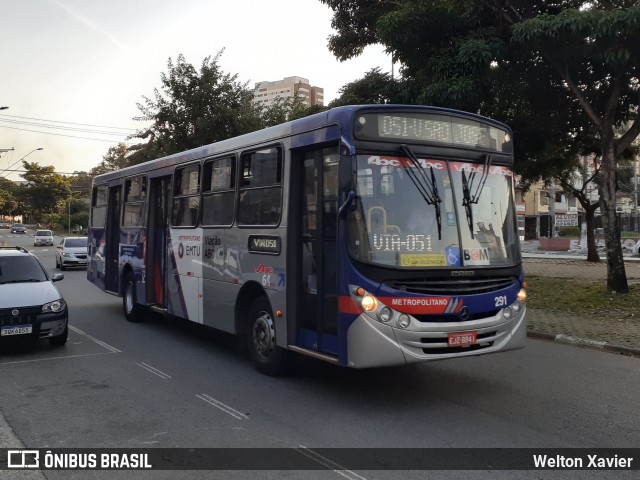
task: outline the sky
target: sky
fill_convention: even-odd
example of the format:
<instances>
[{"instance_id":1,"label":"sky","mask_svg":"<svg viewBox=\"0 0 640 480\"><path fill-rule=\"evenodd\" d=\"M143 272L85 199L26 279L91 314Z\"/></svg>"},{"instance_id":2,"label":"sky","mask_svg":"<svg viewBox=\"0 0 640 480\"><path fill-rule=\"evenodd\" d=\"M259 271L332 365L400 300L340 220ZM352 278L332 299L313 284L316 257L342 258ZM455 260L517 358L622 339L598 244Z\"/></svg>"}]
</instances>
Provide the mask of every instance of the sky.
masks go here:
<instances>
[{"instance_id":1,"label":"sky","mask_svg":"<svg viewBox=\"0 0 640 480\"><path fill-rule=\"evenodd\" d=\"M19 172L6 171L22 168L21 158L45 166L53 165L58 172L88 171L99 164L109 148L147 124L132 119L140 114L137 105L144 96L153 97L154 88L160 87L160 74L167 71L167 61L183 54L187 62L198 68L204 59L224 49L218 63L224 73L237 74L237 80L253 88L256 82L277 80L291 76L299 76L324 89L325 104L336 98L342 86L364 76L367 71L378 67L384 72L391 72L391 61L381 45L368 47L360 57L341 63L328 51L327 40L332 33L330 9L318 0L71 0L0 0L0 107L10 107L0 111L0 176L20 181Z\"/></svg>"}]
</instances>

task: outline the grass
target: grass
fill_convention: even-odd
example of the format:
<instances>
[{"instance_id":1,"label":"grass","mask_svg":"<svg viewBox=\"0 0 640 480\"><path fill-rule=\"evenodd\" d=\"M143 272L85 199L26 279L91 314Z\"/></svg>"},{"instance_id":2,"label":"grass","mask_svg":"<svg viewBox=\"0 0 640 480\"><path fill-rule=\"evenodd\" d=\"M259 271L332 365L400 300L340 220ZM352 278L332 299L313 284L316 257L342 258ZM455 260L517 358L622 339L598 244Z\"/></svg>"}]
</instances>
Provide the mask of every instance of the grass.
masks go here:
<instances>
[{"instance_id":1,"label":"grass","mask_svg":"<svg viewBox=\"0 0 640 480\"><path fill-rule=\"evenodd\" d=\"M527 276L527 304L528 308L564 313L574 315L586 314L604 316L631 317L640 318L640 285L630 285L630 294L609 294L606 290L605 282L592 282L532 276Z\"/></svg>"}]
</instances>

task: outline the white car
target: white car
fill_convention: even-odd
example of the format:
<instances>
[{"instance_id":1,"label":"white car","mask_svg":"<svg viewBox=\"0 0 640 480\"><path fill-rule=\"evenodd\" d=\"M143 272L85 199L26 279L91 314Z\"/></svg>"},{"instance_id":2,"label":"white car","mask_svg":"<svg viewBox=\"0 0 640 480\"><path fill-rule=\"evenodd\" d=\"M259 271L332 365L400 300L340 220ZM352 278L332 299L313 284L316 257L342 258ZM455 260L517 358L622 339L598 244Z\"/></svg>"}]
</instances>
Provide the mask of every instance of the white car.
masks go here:
<instances>
[{"instance_id":1,"label":"white car","mask_svg":"<svg viewBox=\"0 0 640 480\"><path fill-rule=\"evenodd\" d=\"M54 241L53 234L51 230L37 230L34 236L34 246L47 245L53 246Z\"/></svg>"},{"instance_id":2,"label":"white car","mask_svg":"<svg viewBox=\"0 0 640 480\"><path fill-rule=\"evenodd\" d=\"M26 340L48 339L52 346L61 346L66 343L68 334L68 309L64 299L54 283L64 278L63 274L58 273L50 276L36 257L22 247L0 247L0 345Z\"/></svg>"}]
</instances>

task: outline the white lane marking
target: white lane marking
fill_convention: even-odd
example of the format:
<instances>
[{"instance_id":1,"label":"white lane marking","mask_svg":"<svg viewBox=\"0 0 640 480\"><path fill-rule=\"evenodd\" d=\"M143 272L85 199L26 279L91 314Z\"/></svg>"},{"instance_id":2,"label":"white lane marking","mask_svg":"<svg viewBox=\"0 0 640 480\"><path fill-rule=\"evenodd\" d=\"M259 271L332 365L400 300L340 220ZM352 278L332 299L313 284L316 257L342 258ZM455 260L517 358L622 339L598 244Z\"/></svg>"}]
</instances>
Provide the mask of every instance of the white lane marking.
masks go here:
<instances>
[{"instance_id":1,"label":"white lane marking","mask_svg":"<svg viewBox=\"0 0 640 480\"><path fill-rule=\"evenodd\" d=\"M9 362L0 362L0 366L4 365L8 365L34 362L55 360L60 359L77 358L102 355L107 355L107 352L103 352L99 353L83 354L63 356L42 358L26 360L15 361Z\"/></svg>"},{"instance_id":2,"label":"white lane marking","mask_svg":"<svg viewBox=\"0 0 640 480\"><path fill-rule=\"evenodd\" d=\"M248 416L224 404L205 394L199 394L195 396L230 415L239 420L246 419L250 418Z\"/></svg>"},{"instance_id":3,"label":"white lane marking","mask_svg":"<svg viewBox=\"0 0 640 480\"><path fill-rule=\"evenodd\" d=\"M121 353L121 351L89 335L83 331L69 324L69 328L73 331L81 335L85 336L85 337L113 353Z\"/></svg>"},{"instance_id":4,"label":"white lane marking","mask_svg":"<svg viewBox=\"0 0 640 480\"><path fill-rule=\"evenodd\" d=\"M143 362L136 363L136 366L137 365L153 374L158 376L163 379L169 379L172 377L171 376L147 364Z\"/></svg>"},{"instance_id":5,"label":"white lane marking","mask_svg":"<svg viewBox=\"0 0 640 480\"><path fill-rule=\"evenodd\" d=\"M367 480L367 479L347 469L325 457L314 451L302 445L300 447L295 449L295 450L322 465L330 469L335 473L349 480Z\"/></svg>"}]
</instances>

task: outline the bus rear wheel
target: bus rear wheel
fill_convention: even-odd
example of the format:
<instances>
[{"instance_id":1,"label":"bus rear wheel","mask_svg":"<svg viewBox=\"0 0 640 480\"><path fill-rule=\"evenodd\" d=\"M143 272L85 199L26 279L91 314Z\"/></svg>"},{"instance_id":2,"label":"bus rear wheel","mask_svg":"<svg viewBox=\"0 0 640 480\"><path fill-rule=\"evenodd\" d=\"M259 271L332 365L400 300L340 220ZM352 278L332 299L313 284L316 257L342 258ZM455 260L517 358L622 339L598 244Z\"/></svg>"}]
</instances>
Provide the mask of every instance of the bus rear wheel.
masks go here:
<instances>
[{"instance_id":1,"label":"bus rear wheel","mask_svg":"<svg viewBox=\"0 0 640 480\"><path fill-rule=\"evenodd\" d=\"M253 303L250 309L249 314L248 348L251 359L256 369L261 373L272 376L277 376L285 373L286 369L287 352L276 345L276 337L274 317L269 303L266 297L259 297Z\"/></svg>"},{"instance_id":2,"label":"bus rear wheel","mask_svg":"<svg viewBox=\"0 0 640 480\"><path fill-rule=\"evenodd\" d=\"M123 307L126 319L131 322L139 322L143 320L143 316L142 307L137 302L137 298L135 280L133 273L129 272L125 278L123 297Z\"/></svg>"}]
</instances>

